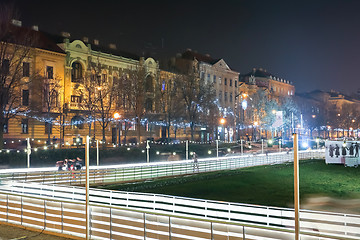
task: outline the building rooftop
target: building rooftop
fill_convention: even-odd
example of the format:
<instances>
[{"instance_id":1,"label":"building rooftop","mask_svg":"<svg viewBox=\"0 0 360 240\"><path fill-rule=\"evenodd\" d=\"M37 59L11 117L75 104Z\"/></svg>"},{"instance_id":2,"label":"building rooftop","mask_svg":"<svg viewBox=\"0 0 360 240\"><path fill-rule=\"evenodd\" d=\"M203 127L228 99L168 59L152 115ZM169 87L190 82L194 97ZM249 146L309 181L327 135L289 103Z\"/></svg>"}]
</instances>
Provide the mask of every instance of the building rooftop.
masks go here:
<instances>
[{"instance_id":1,"label":"building rooftop","mask_svg":"<svg viewBox=\"0 0 360 240\"><path fill-rule=\"evenodd\" d=\"M253 70L247 74L241 75L241 78L249 77L251 76L263 78L266 78L281 82L288 84L293 84L290 81L277 77L270 73L265 69L259 68L260 69L254 68L253 69Z\"/></svg>"},{"instance_id":2,"label":"building rooftop","mask_svg":"<svg viewBox=\"0 0 360 240\"><path fill-rule=\"evenodd\" d=\"M40 31L35 30L30 28L9 24L5 34L0 37L0 41L12 43L20 45L33 47L46 50L65 54L65 52L46 34Z\"/></svg>"}]
</instances>

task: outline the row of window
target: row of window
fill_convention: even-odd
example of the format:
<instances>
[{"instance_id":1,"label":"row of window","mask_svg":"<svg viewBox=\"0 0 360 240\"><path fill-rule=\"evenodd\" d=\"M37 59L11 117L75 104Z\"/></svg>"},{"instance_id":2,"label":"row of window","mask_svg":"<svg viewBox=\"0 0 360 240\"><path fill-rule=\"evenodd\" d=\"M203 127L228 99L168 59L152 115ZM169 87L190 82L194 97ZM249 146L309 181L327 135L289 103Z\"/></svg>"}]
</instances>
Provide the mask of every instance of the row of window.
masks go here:
<instances>
[{"instance_id":1,"label":"row of window","mask_svg":"<svg viewBox=\"0 0 360 240\"><path fill-rule=\"evenodd\" d=\"M229 95L229 99L228 98L228 94L226 91L224 94L224 102L227 102L229 100L229 102L233 102L233 95L231 92ZM218 100L221 102L223 98L222 95L222 91L219 91L219 95Z\"/></svg>"},{"instance_id":2,"label":"row of window","mask_svg":"<svg viewBox=\"0 0 360 240\"><path fill-rule=\"evenodd\" d=\"M286 90L283 88L278 87L278 88L274 86L272 89L275 93L276 92L285 93ZM287 95L293 95L293 91L291 90L292 91L287 91Z\"/></svg>"},{"instance_id":3,"label":"row of window","mask_svg":"<svg viewBox=\"0 0 360 240\"><path fill-rule=\"evenodd\" d=\"M229 85L231 88L233 85L233 81L234 83L234 87L237 88L237 82L236 80L224 78L224 85ZM213 81L214 85L218 80L219 85L223 84L222 83L222 77L218 77L215 75L213 75ZM211 80L211 75L209 74L207 74L207 81L210 82ZM204 78L204 72L201 72L201 78Z\"/></svg>"},{"instance_id":4,"label":"row of window","mask_svg":"<svg viewBox=\"0 0 360 240\"><path fill-rule=\"evenodd\" d=\"M4 59L1 63L1 73L5 75L9 73L10 63L11 62L7 59ZM29 77L30 75L30 63L28 62L23 62L22 68L23 72L23 77ZM48 79L53 79L53 67L51 66L46 66L46 75Z\"/></svg>"},{"instance_id":5,"label":"row of window","mask_svg":"<svg viewBox=\"0 0 360 240\"><path fill-rule=\"evenodd\" d=\"M28 119L22 119L21 122L21 133L24 134L28 134L29 124L29 123ZM52 124L47 122L45 122L45 134L49 134L48 133L52 134ZM8 133L8 122L7 120L3 126L3 133Z\"/></svg>"}]
</instances>

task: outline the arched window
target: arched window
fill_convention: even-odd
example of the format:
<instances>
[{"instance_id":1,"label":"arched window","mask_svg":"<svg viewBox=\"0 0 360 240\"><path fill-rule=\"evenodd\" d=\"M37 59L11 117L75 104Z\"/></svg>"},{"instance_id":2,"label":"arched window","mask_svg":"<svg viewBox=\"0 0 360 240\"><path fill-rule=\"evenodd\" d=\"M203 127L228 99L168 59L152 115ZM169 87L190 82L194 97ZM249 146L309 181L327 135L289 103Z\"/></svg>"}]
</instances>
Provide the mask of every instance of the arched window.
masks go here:
<instances>
[{"instance_id":1,"label":"arched window","mask_svg":"<svg viewBox=\"0 0 360 240\"><path fill-rule=\"evenodd\" d=\"M145 86L146 93L147 92L153 92L153 77L149 75L146 77Z\"/></svg>"},{"instance_id":2,"label":"arched window","mask_svg":"<svg viewBox=\"0 0 360 240\"><path fill-rule=\"evenodd\" d=\"M145 104L146 112L152 112L153 108L153 103L152 99L148 98L147 97Z\"/></svg>"},{"instance_id":3,"label":"arched window","mask_svg":"<svg viewBox=\"0 0 360 240\"><path fill-rule=\"evenodd\" d=\"M71 120L71 127L74 129L78 128L79 129L83 129L84 127L84 118L83 118L80 116L74 116Z\"/></svg>"},{"instance_id":4,"label":"arched window","mask_svg":"<svg viewBox=\"0 0 360 240\"><path fill-rule=\"evenodd\" d=\"M74 62L72 65L71 76L71 80L72 82L76 82L78 83L82 81L83 76L83 72L82 65L78 62Z\"/></svg>"}]
</instances>

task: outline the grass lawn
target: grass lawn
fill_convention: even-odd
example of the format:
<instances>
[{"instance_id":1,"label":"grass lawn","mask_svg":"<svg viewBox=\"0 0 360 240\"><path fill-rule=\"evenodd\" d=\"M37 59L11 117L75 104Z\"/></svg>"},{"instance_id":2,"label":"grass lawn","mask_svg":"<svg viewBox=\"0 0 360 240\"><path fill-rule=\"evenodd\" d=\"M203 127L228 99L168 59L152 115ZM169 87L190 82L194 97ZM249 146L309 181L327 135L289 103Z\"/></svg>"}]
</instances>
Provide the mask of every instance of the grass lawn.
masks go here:
<instances>
[{"instance_id":1,"label":"grass lawn","mask_svg":"<svg viewBox=\"0 0 360 240\"><path fill-rule=\"evenodd\" d=\"M107 189L164 194L196 198L263 205L283 207L289 207L293 206L293 166L291 162L284 164L246 168L235 170L198 174L186 176L136 183L106 186ZM323 195L336 198L341 198L346 199L355 198L360 196L360 168L346 168L342 165L326 165L323 160L306 160L300 162L300 191L301 201L310 195Z\"/></svg>"}]
</instances>

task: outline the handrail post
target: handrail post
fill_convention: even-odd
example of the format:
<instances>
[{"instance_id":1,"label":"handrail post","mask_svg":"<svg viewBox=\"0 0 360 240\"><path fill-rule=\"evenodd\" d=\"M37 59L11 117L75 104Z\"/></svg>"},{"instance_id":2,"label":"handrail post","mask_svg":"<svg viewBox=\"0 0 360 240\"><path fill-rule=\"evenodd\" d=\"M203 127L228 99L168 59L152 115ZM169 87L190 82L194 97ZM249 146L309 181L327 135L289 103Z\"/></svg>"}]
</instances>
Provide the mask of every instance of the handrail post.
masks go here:
<instances>
[{"instance_id":1,"label":"handrail post","mask_svg":"<svg viewBox=\"0 0 360 240\"><path fill-rule=\"evenodd\" d=\"M295 221L295 240L299 240L299 171L298 152L298 136L295 132L294 135L294 201Z\"/></svg>"},{"instance_id":2,"label":"handrail post","mask_svg":"<svg viewBox=\"0 0 360 240\"><path fill-rule=\"evenodd\" d=\"M89 138L91 137L87 136L86 137L86 146L85 157L86 175L86 204L85 208L86 212L86 240L89 240L89 231L90 233L89 224L90 217L89 208Z\"/></svg>"}]
</instances>

